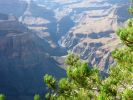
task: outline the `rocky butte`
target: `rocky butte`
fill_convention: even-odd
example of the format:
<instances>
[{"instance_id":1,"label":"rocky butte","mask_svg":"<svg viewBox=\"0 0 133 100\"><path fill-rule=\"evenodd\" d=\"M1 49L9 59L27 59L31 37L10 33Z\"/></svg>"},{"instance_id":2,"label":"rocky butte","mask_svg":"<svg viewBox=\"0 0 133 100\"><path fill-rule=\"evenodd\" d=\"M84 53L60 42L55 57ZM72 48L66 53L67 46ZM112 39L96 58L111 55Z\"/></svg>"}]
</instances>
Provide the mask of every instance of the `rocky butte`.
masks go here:
<instances>
[{"instance_id":1,"label":"rocky butte","mask_svg":"<svg viewBox=\"0 0 133 100\"><path fill-rule=\"evenodd\" d=\"M70 51L79 54L81 58L85 60L92 66L95 64L97 64L101 70L107 72L109 65L113 64L114 62L111 56L111 51L120 45L120 41L115 34L115 31L118 27L123 26L124 21L130 17L127 10L129 3L127 0L11 0L0 0L0 92L4 93L8 95L7 100L32 100L35 93L44 93L44 89L46 92L45 86L43 86L43 81L42 79L43 75L47 73L59 78L65 76L65 71L61 67L64 60L63 60L69 50Z\"/></svg>"}]
</instances>

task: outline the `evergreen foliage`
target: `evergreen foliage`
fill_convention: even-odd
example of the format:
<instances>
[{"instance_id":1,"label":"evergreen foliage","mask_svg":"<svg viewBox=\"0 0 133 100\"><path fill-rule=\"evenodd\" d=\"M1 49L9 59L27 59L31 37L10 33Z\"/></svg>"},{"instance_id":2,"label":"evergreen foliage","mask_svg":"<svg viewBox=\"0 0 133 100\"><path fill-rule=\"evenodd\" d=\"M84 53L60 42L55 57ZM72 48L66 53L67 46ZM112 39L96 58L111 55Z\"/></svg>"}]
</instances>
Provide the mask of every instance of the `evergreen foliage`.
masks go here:
<instances>
[{"instance_id":1,"label":"evergreen foliage","mask_svg":"<svg viewBox=\"0 0 133 100\"><path fill-rule=\"evenodd\" d=\"M66 63L68 66L66 71L67 73L67 77L63 78L58 81L53 77L49 75L45 75L44 77L44 81L51 90L50 92L45 95L47 96L45 96L47 100L133 100L133 18L127 20L127 24L125 27L118 29L117 34L120 38L123 44L123 47L117 49L112 52L112 55L117 62L117 64L111 67L110 68L108 77L104 78L100 75L100 71L96 67L92 68L88 67L87 63L80 60L79 57L74 55L75 54L70 54L67 56ZM131 5L129 8L129 12L133 14L133 8Z\"/></svg>"},{"instance_id":2,"label":"evergreen foliage","mask_svg":"<svg viewBox=\"0 0 133 100\"><path fill-rule=\"evenodd\" d=\"M5 100L5 96L2 94L0 94L0 100Z\"/></svg>"},{"instance_id":3,"label":"evergreen foliage","mask_svg":"<svg viewBox=\"0 0 133 100\"><path fill-rule=\"evenodd\" d=\"M34 100L40 100L40 95L36 94L34 97Z\"/></svg>"},{"instance_id":4,"label":"evergreen foliage","mask_svg":"<svg viewBox=\"0 0 133 100\"><path fill-rule=\"evenodd\" d=\"M110 67L108 75L110 75L108 77L104 78L100 73L97 66L95 66L92 68L89 67L87 63L83 61L77 56L73 54L69 54L67 57L65 62L68 66L66 71L67 75L66 77L61 79L58 82L53 76L46 74L44 77L44 81L47 85L50 90L45 96L47 100L133 100L133 18L131 18L127 20L127 22L126 26L119 29L118 29L116 33L119 37L123 44L123 47L119 48L118 48L112 52L112 54L113 58L117 61L116 65ZM130 14L133 14L133 0L131 0L131 5L128 10ZM38 94L34 96L34 100L40 100L40 94L39 96ZM5 96L2 94L0 94L0 100L5 100Z\"/></svg>"},{"instance_id":5,"label":"evergreen foliage","mask_svg":"<svg viewBox=\"0 0 133 100\"><path fill-rule=\"evenodd\" d=\"M68 66L67 72L67 76L66 78L62 78L58 83L52 76L46 75L44 79L48 86L48 87L52 89L51 87L51 83L55 83L53 85L54 87L52 91L50 93L46 94L46 98L49 100L92 100L90 99L99 100L132 100L133 96L133 73L132 66L131 66L127 64L122 64L125 62L121 61L123 62L118 61L117 65L114 66L110 68L109 75L110 76L104 79L103 78L99 73L101 72L95 67L93 68L92 69L88 67L87 63L86 63L82 61L72 54L70 54L69 56L68 54L67 60L66 60L69 67ZM69 62L69 60L73 58L78 60L73 60L75 61L74 64ZM113 55L117 55L115 53L117 50L113 52ZM48 81L47 82L47 77L50 80Z\"/></svg>"}]
</instances>

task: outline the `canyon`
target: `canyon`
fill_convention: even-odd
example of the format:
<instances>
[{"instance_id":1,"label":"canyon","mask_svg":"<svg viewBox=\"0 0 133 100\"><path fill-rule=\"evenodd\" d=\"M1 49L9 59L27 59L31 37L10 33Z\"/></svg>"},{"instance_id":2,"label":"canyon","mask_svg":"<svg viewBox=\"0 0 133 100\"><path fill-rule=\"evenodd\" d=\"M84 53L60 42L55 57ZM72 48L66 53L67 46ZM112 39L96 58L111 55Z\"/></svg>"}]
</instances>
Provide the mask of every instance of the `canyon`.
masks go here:
<instances>
[{"instance_id":1,"label":"canyon","mask_svg":"<svg viewBox=\"0 0 133 100\"><path fill-rule=\"evenodd\" d=\"M123 26L125 21L130 17L127 9L129 5L129 1L125 0L13 0L12 2L9 0L0 0L0 92L7 94L7 100L32 100L35 93L44 94L47 90L43 82L43 75L50 74L58 78L65 76L64 59L68 53L68 52L72 52L78 55L90 65L90 66L97 65L101 71L107 73L110 65L114 64L114 60L111 56L111 52L116 48L121 47L121 42L116 35L115 32L118 28Z\"/></svg>"}]
</instances>

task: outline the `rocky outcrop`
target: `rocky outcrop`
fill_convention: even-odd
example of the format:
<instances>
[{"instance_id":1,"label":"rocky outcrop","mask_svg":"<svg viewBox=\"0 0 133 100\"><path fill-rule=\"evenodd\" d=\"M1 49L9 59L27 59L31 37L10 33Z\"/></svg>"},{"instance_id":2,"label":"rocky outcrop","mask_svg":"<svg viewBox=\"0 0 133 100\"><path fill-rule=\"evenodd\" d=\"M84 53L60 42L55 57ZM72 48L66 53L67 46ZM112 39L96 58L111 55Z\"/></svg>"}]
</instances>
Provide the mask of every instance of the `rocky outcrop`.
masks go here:
<instances>
[{"instance_id":1,"label":"rocky outcrop","mask_svg":"<svg viewBox=\"0 0 133 100\"><path fill-rule=\"evenodd\" d=\"M123 22L128 18L129 18L127 10L128 4L128 2L126 1L121 1L121 3L118 1L120 0L116 1L111 0L109 1L105 0L101 0L97 1L98 0L93 0L93 3L91 0L89 1L83 1L76 3L72 6L70 6L74 9L71 12L71 17L76 24L76 25L69 30L65 36L64 35L60 41L60 45L67 48L73 52L80 55L82 59L89 61L89 62L92 67L95 63L96 64L100 67L101 70L106 71L108 70L108 66L114 62L111 56L111 52L116 48L117 48L120 42L116 35L115 34L116 29L122 25L122 21ZM79 9L78 5L82 5L83 7L80 7Z\"/></svg>"},{"instance_id":2,"label":"rocky outcrop","mask_svg":"<svg viewBox=\"0 0 133 100\"><path fill-rule=\"evenodd\" d=\"M0 0L0 92L7 94L9 96L6 100L32 100L34 93L44 93L42 88L43 84L42 76L46 73L54 75L56 77L62 77L65 71L58 67L60 63L62 64L67 51L71 51L75 53L80 55L82 59L86 60L92 67L96 63L102 71L108 71L108 66L114 62L111 56L111 51L117 47L120 42L118 38L115 34L115 30L122 25L125 20L130 17L127 11L128 4L129 4L127 0L11 0Z\"/></svg>"},{"instance_id":3,"label":"rocky outcrop","mask_svg":"<svg viewBox=\"0 0 133 100\"><path fill-rule=\"evenodd\" d=\"M55 44L68 49L66 50L71 51L77 54L80 54L81 58L88 61L89 58L89 61L90 65L98 64L96 65L100 66L101 71L102 70L107 71L109 65L113 63L113 59L111 57L111 52L118 46L120 42L116 35L115 36L115 31L118 27L122 25L122 24L126 19L130 17L127 10L128 4L129 6L129 1L125 0L116 0L118 1L110 0L111 1L103 0L88 0L90 1L84 0L73 0L69 1L63 0L57 0L49 1L37 0L39 1L35 1L36 5L40 7L46 11L48 10L54 14L54 21L50 19L47 19L49 21L45 21L44 24L46 24L44 30L47 31L49 37L53 36L53 32L47 30L52 29L49 27L47 27L47 22L51 23L55 22L54 26L56 27L55 32L57 38L56 38L56 42L54 42ZM44 16L43 19L46 19ZM58 40L58 45L57 43Z\"/></svg>"},{"instance_id":4,"label":"rocky outcrop","mask_svg":"<svg viewBox=\"0 0 133 100\"><path fill-rule=\"evenodd\" d=\"M120 42L115 34L115 30L128 18L129 18L128 14L127 9L129 2L130 1L124 0L116 0L118 1L110 0L111 1L103 0L88 0L90 1L82 0L73 0L69 1L61 0L46 1L42 0L17 0L10 4L11 3L4 3L6 2L10 2L7 0L0 3L2 6L2 4L6 6L9 5L9 7L14 6L15 2L17 5L21 5L20 8L22 8L17 10L22 13L18 15L17 11L13 12L11 11L7 13L12 13L19 18L19 22L20 21L24 24L30 29L35 32L37 36L46 42L52 48L57 51L59 51L57 55L54 55L54 50L53 53L51 52L54 56L59 56L59 53L64 49L58 50L61 45L61 48L67 48L68 51L71 51L80 54L82 58L86 60L90 58L89 54L93 55L93 59L91 59L90 65L94 65L92 64L95 63L102 67L102 69L106 68L108 64L106 64L104 55L109 55L113 49L117 47ZM100 59L97 59L98 54L97 56L96 52L100 52L102 53L102 57L98 57ZM91 44L97 44L103 44L101 45L95 45L95 46ZM5 10L9 11L7 6ZM111 59L111 63L113 62ZM88 45L83 45L86 44ZM107 57L108 60L108 56Z\"/></svg>"},{"instance_id":5,"label":"rocky outcrop","mask_svg":"<svg viewBox=\"0 0 133 100\"><path fill-rule=\"evenodd\" d=\"M40 93L42 94L46 90L43 86L44 84L42 79L44 74L48 73L53 75L58 78L65 75L64 70L58 67L57 68L58 64L51 56L54 50L56 53L56 50L50 47L49 44L37 36L33 31L29 30L26 26L19 22L16 18L12 16L13 17L4 14L0 14L0 92L1 92L7 95L7 100L32 100L35 93Z\"/></svg>"}]
</instances>

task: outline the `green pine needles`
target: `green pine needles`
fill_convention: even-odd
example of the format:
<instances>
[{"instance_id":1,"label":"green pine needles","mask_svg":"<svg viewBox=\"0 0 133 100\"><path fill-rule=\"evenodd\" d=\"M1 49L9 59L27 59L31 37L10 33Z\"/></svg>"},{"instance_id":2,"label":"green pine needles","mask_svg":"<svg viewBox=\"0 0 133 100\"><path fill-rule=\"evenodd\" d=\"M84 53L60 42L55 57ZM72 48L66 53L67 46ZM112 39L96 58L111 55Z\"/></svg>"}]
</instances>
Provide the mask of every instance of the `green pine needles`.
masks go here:
<instances>
[{"instance_id":1,"label":"green pine needles","mask_svg":"<svg viewBox=\"0 0 133 100\"><path fill-rule=\"evenodd\" d=\"M68 75L64 78L63 78L58 81L53 77L50 75L45 75L44 77L44 81L47 85L50 90L45 96L47 100L133 100L133 18L127 20L127 24L125 27L118 29L117 34L120 38L124 46L120 48L119 48L112 52L112 55L117 62L117 64L111 67L108 74L109 76L105 78L101 75L99 69L98 71L97 67L92 68L88 67L87 63L80 60L78 56L76 56L73 54L69 54L66 59L66 63L68 66L66 71ZM129 12L132 14L133 13L133 9L132 4L129 8Z\"/></svg>"},{"instance_id":2,"label":"green pine needles","mask_svg":"<svg viewBox=\"0 0 133 100\"><path fill-rule=\"evenodd\" d=\"M0 100L5 100L5 95L1 94L0 95Z\"/></svg>"},{"instance_id":3,"label":"green pine needles","mask_svg":"<svg viewBox=\"0 0 133 100\"><path fill-rule=\"evenodd\" d=\"M66 60L66 64L68 64L67 73L67 77L65 78L63 78L58 81L53 77L49 75L45 75L44 80L44 81L51 90L46 96L47 100L132 100L133 96L133 76L132 63L127 64L129 63L127 61L123 62L116 58L118 61L117 65L114 66L110 68L109 75L107 78L103 78L100 74L100 71L96 68L98 67L90 68L88 67L87 63L84 62L77 58L79 57L75 56L73 55L75 54L69 54ZM119 53L116 54L115 52L120 52L116 50L116 51L112 54L116 56L118 54L119 56ZM75 61L73 64L71 60L73 60ZM122 58L122 55L118 57Z\"/></svg>"},{"instance_id":4,"label":"green pine needles","mask_svg":"<svg viewBox=\"0 0 133 100\"><path fill-rule=\"evenodd\" d=\"M69 54L66 59L66 61L65 61L68 66L66 71L67 75L66 77L59 80L56 80L53 76L46 74L44 77L44 81L49 89L48 93L45 96L47 100L133 100L133 18L127 20L127 24L125 27L121 28L116 32L123 44L123 47L119 48L118 48L112 52L112 57L116 60L117 64L113 66L110 67L109 71L108 76L104 77L100 74L100 72L96 66L92 68L88 66L88 64L80 59L79 57L73 54ZM133 14L133 4L132 2L129 8L129 13ZM39 95L35 95L33 100L41 100L41 98ZM2 94L0 94L0 100L5 100L5 96Z\"/></svg>"}]
</instances>

